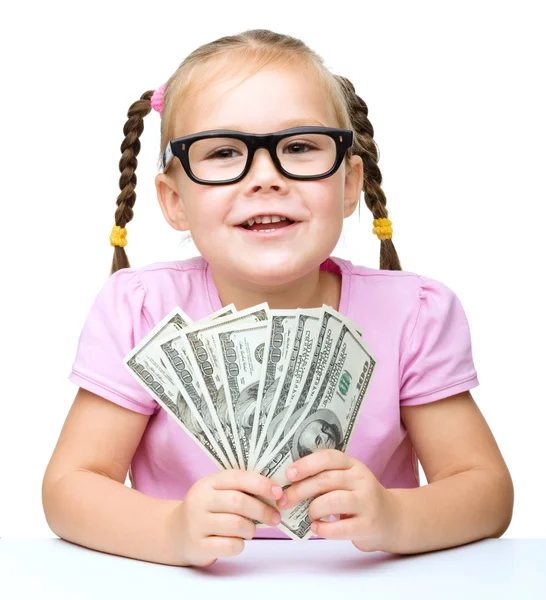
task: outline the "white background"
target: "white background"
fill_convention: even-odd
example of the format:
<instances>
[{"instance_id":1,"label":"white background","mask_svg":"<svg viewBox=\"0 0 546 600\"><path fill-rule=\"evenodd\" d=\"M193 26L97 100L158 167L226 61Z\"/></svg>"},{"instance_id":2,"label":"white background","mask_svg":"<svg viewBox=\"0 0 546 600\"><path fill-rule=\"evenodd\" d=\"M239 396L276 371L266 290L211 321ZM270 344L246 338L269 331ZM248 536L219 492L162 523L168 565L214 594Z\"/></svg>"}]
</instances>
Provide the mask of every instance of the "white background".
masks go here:
<instances>
[{"instance_id":1,"label":"white background","mask_svg":"<svg viewBox=\"0 0 546 600\"><path fill-rule=\"evenodd\" d=\"M120 146L128 107L146 91L158 88L197 45L250 28L268 28L300 37L323 57L329 69L350 79L367 104L380 152L379 164L394 230L393 239L404 269L441 280L458 294L470 323L474 360L481 385L471 391L495 436L515 483L515 510L506 537L545 537L543 428L546 396L543 385L545 324L544 178L546 133L544 76L546 49L541 2L362 2L165 2L132 2L13 2L3 9L0 40L1 72L1 147L2 367L0 426L0 536L51 536L41 508L41 479L76 390L68 378L82 325L93 300L109 274L113 250L108 239L113 224L119 177ZM185 258L197 252L192 244L180 247L181 234L166 224L157 202L154 183L159 145L159 115L154 110L146 117L137 175L135 218L127 225L131 266ZM380 241L371 233L373 217L362 200L361 218L350 217L335 254L378 269Z\"/></svg>"}]
</instances>

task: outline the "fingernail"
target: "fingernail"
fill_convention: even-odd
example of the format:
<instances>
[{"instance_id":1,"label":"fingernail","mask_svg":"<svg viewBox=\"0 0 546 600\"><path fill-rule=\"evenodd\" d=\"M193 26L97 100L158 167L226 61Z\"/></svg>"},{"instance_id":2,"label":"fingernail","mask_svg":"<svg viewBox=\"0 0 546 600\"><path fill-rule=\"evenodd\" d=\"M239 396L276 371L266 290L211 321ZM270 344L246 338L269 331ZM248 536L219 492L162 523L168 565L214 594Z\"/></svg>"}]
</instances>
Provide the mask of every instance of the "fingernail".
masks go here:
<instances>
[{"instance_id":1,"label":"fingernail","mask_svg":"<svg viewBox=\"0 0 546 600\"><path fill-rule=\"evenodd\" d=\"M297 473L297 469L293 467L290 467L287 471L287 477L290 478L290 479L295 477Z\"/></svg>"},{"instance_id":2,"label":"fingernail","mask_svg":"<svg viewBox=\"0 0 546 600\"><path fill-rule=\"evenodd\" d=\"M282 487L277 485L273 486L272 487L272 491L273 495L277 498L281 497L283 493Z\"/></svg>"},{"instance_id":3,"label":"fingernail","mask_svg":"<svg viewBox=\"0 0 546 600\"><path fill-rule=\"evenodd\" d=\"M275 513L273 516L271 521L274 526L275 524L275 526L279 524L281 519L279 513Z\"/></svg>"},{"instance_id":4,"label":"fingernail","mask_svg":"<svg viewBox=\"0 0 546 600\"><path fill-rule=\"evenodd\" d=\"M284 496L282 498L277 501L277 505L282 508L286 506L288 502L287 503L287 498L288 497Z\"/></svg>"}]
</instances>

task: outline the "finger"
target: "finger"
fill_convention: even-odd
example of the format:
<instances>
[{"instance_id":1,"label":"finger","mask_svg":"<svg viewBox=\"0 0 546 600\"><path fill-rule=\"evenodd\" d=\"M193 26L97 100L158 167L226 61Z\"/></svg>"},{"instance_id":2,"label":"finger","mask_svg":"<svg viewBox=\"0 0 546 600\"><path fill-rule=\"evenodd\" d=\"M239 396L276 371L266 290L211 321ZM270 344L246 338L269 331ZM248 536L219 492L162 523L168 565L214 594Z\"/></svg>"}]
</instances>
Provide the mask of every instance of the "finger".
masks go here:
<instances>
[{"instance_id":1,"label":"finger","mask_svg":"<svg viewBox=\"0 0 546 600\"><path fill-rule=\"evenodd\" d=\"M227 513L244 517L251 520L255 520L266 525L276 526L280 521L280 514L278 510L262 501L238 490L220 490L215 494L211 503L208 507L209 512L214 513Z\"/></svg>"},{"instance_id":2,"label":"finger","mask_svg":"<svg viewBox=\"0 0 546 600\"><path fill-rule=\"evenodd\" d=\"M311 530L314 535L327 539L338 540L352 540L355 536L356 524L352 522L356 521L355 518L343 519L345 520L324 522L319 520L311 523Z\"/></svg>"},{"instance_id":3,"label":"finger","mask_svg":"<svg viewBox=\"0 0 546 600\"><path fill-rule=\"evenodd\" d=\"M237 490L275 500L281 497L283 493L281 486L277 485L268 478L256 472L232 469L223 471L216 474L213 480L213 487L217 490Z\"/></svg>"},{"instance_id":4,"label":"finger","mask_svg":"<svg viewBox=\"0 0 546 600\"><path fill-rule=\"evenodd\" d=\"M286 510L309 498L314 498L322 494L335 490L350 490L354 489L351 481L347 476L348 470L325 470L311 477L306 478L291 485L285 492L286 502L283 502L283 498L277 501L277 505L281 510Z\"/></svg>"},{"instance_id":5,"label":"finger","mask_svg":"<svg viewBox=\"0 0 546 600\"><path fill-rule=\"evenodd\" d=\"M245 543L243 539L236 537L210 536L203 539L203 547L207 555L217 558L226 558L240 554L245 547Z\"/></svg>"},{"instance_id":6,"label":"finger","mask_svg":"<svg viewBox=\"0 0 546 600\"><path fill-rule=\"evenodd\" d=\"M325 449L310 454L294 462L286 471L286 476L289 481L295 482L314 475L322 471L326 470L349 469L353 463L353 459L341 451L333 449Z\"/></svg>"},{"instance_id":7,"label":"finger","mask_svg":"<svg viewBox=\"0 0 546 600\"><path fill-rule=\"evenodd\" d=\"M337 514L354 515L360 512L356 496L353 492L345 490L334 490L318 497L311 502L308 508L309 518L314 521Z\"/></svg>"},{"instance_id":8,"label":"finger","mask_svg":"<svg viewBox=\"0 0 546 600\"><path fill-rule=\"evenodd\" d=\"M243 539L250 540L254 537L256 530L255 524L247 518L239 515L227 513L219 513L217 514L212 514L208 523L209 527L205 532L206 536L238 537Z\"/></svg>"}]
</instances>

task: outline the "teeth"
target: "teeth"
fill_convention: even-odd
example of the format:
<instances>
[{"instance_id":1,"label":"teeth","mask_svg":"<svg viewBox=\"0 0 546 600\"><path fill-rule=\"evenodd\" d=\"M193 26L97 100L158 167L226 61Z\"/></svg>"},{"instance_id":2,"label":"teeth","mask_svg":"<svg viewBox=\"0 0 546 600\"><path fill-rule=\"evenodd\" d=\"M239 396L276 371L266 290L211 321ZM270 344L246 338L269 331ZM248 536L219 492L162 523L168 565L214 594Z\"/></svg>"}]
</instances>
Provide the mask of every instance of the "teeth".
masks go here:
<instances>
[{"instance_id":1,"label":"teeth","mask_svg":"<svg viewBox=\"0 0 546 600\"><path fill-rule=\"evenodd\" d=\"M257 216L253 218L248 219L245 223L251 226L255 223L275 223L288 219L284 216L274 215L263 215L261 216Z\"/></svg>"}]
</instances>

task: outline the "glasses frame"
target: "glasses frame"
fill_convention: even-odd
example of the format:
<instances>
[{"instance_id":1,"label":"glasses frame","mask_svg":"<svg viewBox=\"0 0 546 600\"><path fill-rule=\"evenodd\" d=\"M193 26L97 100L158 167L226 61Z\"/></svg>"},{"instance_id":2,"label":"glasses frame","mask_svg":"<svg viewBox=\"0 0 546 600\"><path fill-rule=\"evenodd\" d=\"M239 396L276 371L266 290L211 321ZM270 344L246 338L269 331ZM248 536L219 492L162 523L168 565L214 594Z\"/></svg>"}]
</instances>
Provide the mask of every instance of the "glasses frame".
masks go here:
<instances>
[{"instance_id":1,"label":"glasses frame","mask_svg":"<svg viewBox=\"0 0 546 600\"><path fill-rule=\"evenodd\" d=\"M317 180L329 177L337 171L347 151L353 144L353 131L344 129L318 126L301 126L267 134L254 134L225 129L211 130L188 135L169 141L162 157L164 173L173 157L178 157L186 173L191 180L201 185L224 185L236 183L244 178L249 171L256 151L261 148L267 149L276 168L285 177L296 180ZM189 150L192 144L203 139L207 139L213 137L220 137L236 139L245 142L248 152L247 159L244 169L238 177L221 181L210 181L201 179L195 176L190 167ZM301 175L294 175L289 173L282 167L276 152L277 145L284 138L307 133L318 134L326 134L336 142L336 156L334 164L328 172L317 176Z\"/></svg>"}]
</instances>

